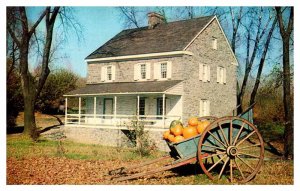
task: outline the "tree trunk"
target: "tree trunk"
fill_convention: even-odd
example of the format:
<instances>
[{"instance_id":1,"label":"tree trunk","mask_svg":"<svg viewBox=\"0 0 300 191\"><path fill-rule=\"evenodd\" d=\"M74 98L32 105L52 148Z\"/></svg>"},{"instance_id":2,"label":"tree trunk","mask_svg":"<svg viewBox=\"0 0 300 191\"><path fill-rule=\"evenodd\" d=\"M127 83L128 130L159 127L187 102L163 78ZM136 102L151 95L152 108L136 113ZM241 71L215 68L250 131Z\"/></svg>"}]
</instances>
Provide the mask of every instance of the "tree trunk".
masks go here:
<instances>
[{"instance_id":1,"label":"tree trunk","mask_svg":"<svg viewBox=\"0 0 300 191\"><path fill-rule=\"evenodd\" d=\"M289 37L284 39L283 40L283 90L284 92L283 97L285 116L285 124L284 139L285 143L284 148L284 155L286 159L290 157L293 158L293 141L294 143L293 136L293 113L291 96L290 81L290 76L289 53Z\"/></svg>"},{"instance_id":2,"label":"tree trunk","mask_svg":"<svg viewBox=\"0 0 300 191\"><path fill-rule=\"evenodd\" d=\"M265 58L267 54L269 46L273 32L277 22L277 19L274 19L272 26L270 30L265 44L264 49L262 56L260 60L259 66L255 83L254 87L251 94L249 106L253 104L254 104L256 95L260 84L260 82L262 71L264 66Z\"/></svg>"},{"instance_id":3,"label":"tree trunk","mask_svg":"<svg viewBox=\"0 0 300 191\"><path fill-rule=\"evenodd\" d=\"M31 75L28 70L28 46L26 46L30 43L23 43L21 47L20 48L21 53L20 56L20 69L22 86L24 103L24 134L29 136L30 137L35 141L39 137L36 127L34 111L35 103L36 99L35 86L33 77ZM29 40L26 38L24 38L24 41Z\"/></svg>"},{"instance_id":4,"label":"tree trunk","mask_svg":"<svg viewBox=\"0 0 300 191\"><path fill-rule=\"evenodd\" d=\"M291 79L290 69L289 56L289 46L290 36L293 30L294 16L294 8L290 6L290 13L289 20L286 28L284 25L284 23L282 14L281 7L275 7L277 13L277 17L279 25L280 33L282 38L283 56L283 100L285 116L284 115L285 120L284 143L284 156L286 159L293 158L293 146L294 142L293 137L293 130L294 126L293 119L293 105L291 95L291 85L290 87Z\"/></svg>"}]
</instances>

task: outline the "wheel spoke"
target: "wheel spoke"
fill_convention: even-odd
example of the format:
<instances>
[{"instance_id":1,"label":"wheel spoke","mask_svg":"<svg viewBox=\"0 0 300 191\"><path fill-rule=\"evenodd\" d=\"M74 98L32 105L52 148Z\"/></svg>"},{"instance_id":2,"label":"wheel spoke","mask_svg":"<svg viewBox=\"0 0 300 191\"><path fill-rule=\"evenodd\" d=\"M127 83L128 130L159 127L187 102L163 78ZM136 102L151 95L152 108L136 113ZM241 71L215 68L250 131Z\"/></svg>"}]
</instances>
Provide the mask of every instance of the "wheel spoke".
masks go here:
<instances>
[{"instance_id":1,"label":"wheel spoke","mask_svg":"<svg viewBox=\"0 0 300 191\"><path fill-rule=\"evenodd\" d=\"M230 123L229 134L229 142L231 146L233 140L231 139L233 138L232 135L233 131L232 133L233 129L232 125L233 121L231 119Z\"/></svg>"},{"instance_id":2,"label":"wheel spoke","mask_svg":"<svg viewBox=\"0 0 300 191\"><path fill-rule=\"evenodd\" d=\"M246 153L240 152L239 151L239 155L243 155L252 157L253 158L260 158L260 156L258 156Z\"/></svg>"},{"instance_id":3,"label":"wheel spoke","mask_svg":"<svg viewBox=\"0 0 300 191\"><path fill-rule=\"evenodd\" d=\"M224 131L220 124L218 122L218 126L221 130L221 133L227 145L228 147L229 145L229 144L224 132Z\"/></svg>"},{"instance_id":4,"label":"wheel spoke","mask_svg":"<svg viewBox=\"0 0 300 191\"><path fill-rule=\"evenodd\" d=\"M238 140L239 137L244 127L245 123L243 123L240 130L239 131L233 143L233 145L235 145L237 140Z\"/></svg>"},{"instance_id":5,"label":"wheel spoke","mask_svg":"<svg viewBox=\"0 0 300 191\"><path fill-rule=\"evenodd\" d=\"M217 138L214 134L209 131L207 132L216 140L226 148L227 146Z\"/></svg>"},{"instance_id":6,"label":"wheel spoke","mask_svg":"<svg viewBox=\"0 0 300 191\"><path fill-rule=\"evenodd\" d=\"M244 150L254 147L261 146L261 144L259 143L257 144L243 147L238 147L239 150Z\"/></svg>"},{"instance_id":7,"label":"wheel spoke","mask_svg":"<svg viewBox=\"0 0 300 191\"><path fill-rule=\"evenodd\" d=\"M222 150L226 150L226 149L219 147L211 145L202 144L202 146L204 146L208 147Z\"/></svg>"},{"instance_id":8,"label":"wheel spoke","mask_svg":"<svg viewBox=\"0 0 300 191\"><path fill-rule=\"evenodd\" d=\"M200 158L203 159L210 158L216 156L225 154L225 152L221 152L219 153L218 153L207 156Z\"/></svg>"},{"instance_id":9,"label":"wheel spoke","mask_svg":"<svg viewBox=\"0 0 300 191\"><path fill-rule=\"evenodd\" d=\"M239 166L236 161L236 159L234 159L234 161L240 173L243 178L244 180L245 178Z\"/></svg>"},{"instance_id":10,"label":"wheel spoke","mask_svg":"<svg viewBox=\"0 0 300 191\"><path fill-rule=\"evenodd\" d=\"M228 161L230 158L228 156L224 164L223 165L219 175L218 179L220 179L222 175L227 163L228 163ZM226 155L225 154L225 156L226 156Z\"/></svg>"},{"instance_id":11,"label":"wheel spoke","mask_svg":"<svg viewBox=\"0 0 300 191\"><path fill-rule=\"evenodd\" d=\"M233 166L232 161L234 159L230 159L230 182L233 182L233 169L232 164Z\"/></svg>"},{"instance_id":12,"label":"wheel spoke","mask_svg":"<svg viewBox=\"0 0 300 191\"><path fill-rule=\"evenodd\" d=\"M208 172L212 170L216 165L224 159L227 155L225 155L215 163L214 164L214 165L209 168L208 171Z\"/></svg>"},{"instance_id":13,"label":"wheel spoke","mask_svg":"<svg viewBox=\"0 0 300 191\"><path fill-rule=\"evenodd\" d=\"M254 171L255 169L252 167L247 163L238 155L237 154L237 158L239 158L243 163Z\"/></svg>"},{"instance_id":14,"label":"wheel spoke","mask_svg":"<svg viewBox=\"0 0 300 191\"><path fill-rule=\"evenodd\" d=\"M250 133L243 139L236 144L236 148L237 147L241 144L252 135L256 132L254 131L253 131Z\"/></svg>"}]
</instances>

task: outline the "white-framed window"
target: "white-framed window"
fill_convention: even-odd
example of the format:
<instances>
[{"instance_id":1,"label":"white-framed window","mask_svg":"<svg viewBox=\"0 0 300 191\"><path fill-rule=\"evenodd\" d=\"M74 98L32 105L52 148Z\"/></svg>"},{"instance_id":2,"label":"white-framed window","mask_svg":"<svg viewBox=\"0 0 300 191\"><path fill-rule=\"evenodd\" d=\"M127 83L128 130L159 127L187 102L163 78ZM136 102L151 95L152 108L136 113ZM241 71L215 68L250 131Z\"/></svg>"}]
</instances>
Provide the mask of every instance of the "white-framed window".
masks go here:
<instances>
[{"instance_id":1,"label":"white-framed window","mask_svg":"<svg viewBox=\"0 0 300 191\"><path fill-rule=\"evenodd\" d=\"M210 80L210 66L206 64L200 63L199 64L199 80L205 82L209 82Z\"/></svg>"},{"instance_id":2,"label":"white-framed window","mask_svg":"<svg viewBox=\"0 0 300 191\"><path fill-rule=\"evenodd\" d=\"M106 77L107 81L111 81L112 79L112 66L108 66L107 69L106 75L108 75Z\"/></svg>"},{"instance_id":3,"label":"white-framed window","mask_svg":"<svg viewBox=\"0 0 300 191\"><path fill-rule=\"evenodd\" d=\"M224 84L226 84L226 68L219 66L217 68L217 83Z\"/></svg>"},{"instance_id":4,"label":"white-framed window","mask_svg":"<svg viewBox=\"0 0 300 191\"><path fill-rule=\"evenodd\" d=\"M160 78L164 78L162 79L167 78L167 63L161 63L160 68L161 66L160 71Z\"/></svg>"},{"instance_id":5,"label":"white-framed window","mask_svg":"<svg viewBox=\"0 0 300 191\"><path fill-rule=\"evenodd\" d=\"M151 75L150 77L151 69L151 63L139 63L134 65L134 80L141 80L141 81L150 79Z\"/></svg>"},{"instance_id":6,"label":"white-framed window","mask_svg":"<svg viewBox=\"0 0 300 191\"><path fill-rule=\"evenodd\" d=\"M212 38L212 49L217 50L218 45L217 38L213 37Z\"/></svg>"},{"instance_id":7,"label":"white-framed window","mask_svg":"<svg viewBox=\"0 0 300 191\"><path fill-rule=\"evenodd\" d=\"M210 114L210 101L206 99L201 99L200 102L199 111L199 115L200 117L205 116L209 116Z\"/></svg>"},{"instance_id":8,"label":"white-framed window","mask_svg":"<svg viewBox=\"0 0 300 191\"><path fill-rule=\"evenodd\" d=\"M140 71L141 79L146 79L146 64L141 64L140 67Z\"/></svg>"},{"instance_id":9,"label":"white-framed window","mask_svg":"<svg viewBox=\"0 0 300 191\"><path fill-rule=\"evenodd\" d=\"M108 65L106 66L102 66L101 69L101 81L104 82L108 82L115 81L115 66L113 65Z\"/></svg>"},{"instance_id":10,"label":"white-framed window","mask_svg":"<svg viewBox=\"0 0 300 191\"><path fill-rule=\"evenodd\" d=\"M154 79L162 80L171 79L172 69L172 63L170 61L166 61L164 62L159 62L154 64Z\"/></svg>"}]
</instances>

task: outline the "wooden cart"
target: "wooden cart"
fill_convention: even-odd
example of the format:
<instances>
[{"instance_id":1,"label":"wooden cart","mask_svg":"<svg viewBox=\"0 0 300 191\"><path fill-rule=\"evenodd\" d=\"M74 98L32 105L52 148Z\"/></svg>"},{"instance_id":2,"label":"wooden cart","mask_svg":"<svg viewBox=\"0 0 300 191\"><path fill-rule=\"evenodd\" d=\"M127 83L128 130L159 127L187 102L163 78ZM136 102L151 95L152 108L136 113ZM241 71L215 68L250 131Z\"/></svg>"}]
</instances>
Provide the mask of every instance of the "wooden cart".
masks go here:
<instances>
[{"instance_id":1,"label":"wooden cart","mask_svg":"<svg viewBox=\"0 0 300 191\"><path fill-rule=\"evenodd\" d=\"M253 126L253 106L250 106L245 112L238 116L230 116L219 118L207 116L199 118L199 120L210 120L211 123L202 134L176 143L167 143L170 149L170 154L164 157L129 167L122 167L109 172L113 180L120 181L133 179L163 171L169 170L177 167L192 163L199 164L203 172L211 179L217 179L226 178L231 182L240 182L244 183L253 179L259 171L263 163L264 153L264 145L262 137L254 124ZM171 159L173 160L162 167L145 172L129 173L133 170L162 161Z\"/></svg>"}]
</instances>

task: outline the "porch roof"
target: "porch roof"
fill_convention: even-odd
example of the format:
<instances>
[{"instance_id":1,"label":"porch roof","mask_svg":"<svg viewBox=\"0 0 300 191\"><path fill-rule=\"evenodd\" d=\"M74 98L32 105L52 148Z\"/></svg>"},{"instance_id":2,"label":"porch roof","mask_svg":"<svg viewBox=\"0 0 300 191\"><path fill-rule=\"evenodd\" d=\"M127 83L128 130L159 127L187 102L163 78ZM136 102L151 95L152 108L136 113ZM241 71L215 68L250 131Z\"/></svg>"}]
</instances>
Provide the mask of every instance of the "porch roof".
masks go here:
<instances>
[{"instance_id":1,"label":"porch roof","mask_svg":"<svg viewBox=\"0 0 300 191\"><path fill-rule=\"evenodd\" d=\"M134 82L118 82L106 83L92 84L88 84L84 87L79 89L74 90L64 95L65 96L78 96L99 95L120 94L129 94L150 93L168 93L168 90L182 82L182 80L168 80L166 81L156 81Z\"/></svg>"}]
</instances>

